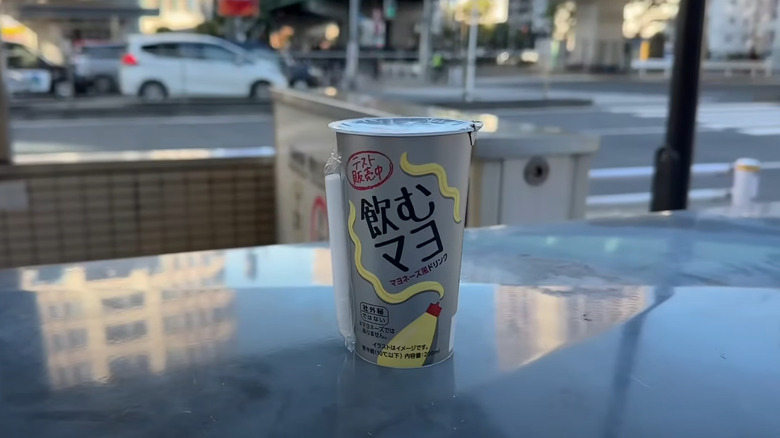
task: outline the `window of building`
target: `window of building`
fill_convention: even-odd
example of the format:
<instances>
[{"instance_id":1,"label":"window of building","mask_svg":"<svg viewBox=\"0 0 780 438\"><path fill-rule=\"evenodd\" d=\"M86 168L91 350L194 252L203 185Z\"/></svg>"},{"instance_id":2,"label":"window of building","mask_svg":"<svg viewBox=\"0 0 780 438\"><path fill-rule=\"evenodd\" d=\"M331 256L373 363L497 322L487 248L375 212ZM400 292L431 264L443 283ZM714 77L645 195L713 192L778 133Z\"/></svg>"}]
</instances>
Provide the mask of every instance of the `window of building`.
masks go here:
<instances>
[{"instance_id":1,"label":"window of building","mask_svg":"<svg viewBox=\"0 0 780 438\"><path fill-rule=\"evenodd\" d=\"M52 335L51 340L51 348L53 352L58 352L62 351L66 349L66 344L64 339L62 335L60 334L56 334L56 333Z\"/></svg>"},{"instance_id":2,"label":"window of building","mask_svg":"<svg viewBox=\"0 0 780 438\"><path fill-rule=\"evenodd\" d=\"M83 308L81 302L76 301L74 302L66 302L63 306L64 319L77 319L83 317Z\"/></svg>"},{"instance_id":3,"label":"window of building","mask_svg":"<svg viewBox=\"0 0 780 438\"><path fill-rule=\"evenodd\" d=\"M60 318L60 310L58 305L53 304L48 306L49 319L56 320Z\"/></svg>"},{"instance_id":4,"label":"window of building","mask_svg":"<svg viewBox=\"0 0 780 438\"><path fill-rule=\"evenodd\" d=\"M180 291L176 290L163 290L162 293L162 300L164 301L168 301L173 300L179 298L180 294Z\"/></svg>"},{"instance_id":5,"label":"window of building","mask_svg":"<svg viewBox=\"0 0 780 438\"><path fill-rule=\"evenodd\" d=\"M178 333L184 329L184 322L181 315L174 315L165 317L163 321L164 325L164 330L166 334L174 334Z\"/></svg>"},{"instance_id":6,"label":"window of building","mask_svg":"<svg viewBox=\"0 0 780 438\"><path fill-rule=\"evenodd\" d=\"M106 338L108 342L113 343L132 341L146 336L147 332L147 328L144 321L138 321L132 323L108 326L106 329Z\"/></svg>"},{"instance_id":7,"label":"window of building","mask_svg":"<svg viewBox=\"0 0 780 438\"><path fill-rule=\"evenodd\" d=\"M139 355L129 355L117 357L110 360L109 367L110 376L112 380L116 380L124 378L148 373L150 369L149 362L149 357L144 354Z\"/></svg>"},{"instance_id":8,"label":"window of building","mask_svg":"<svg viewBox=\"0 0 780 438\"><path fill-rule=\"evenodd\" d=\"M135 294L103 299L102 303L104 311L113 311L124 310L141 307L144 305L144 297L143 293L135 293Z\"/></svg>"},{"instance_id":9,"label":"window of building","mask_svg":"<svg viewBox=\"0 0 780 438\"><path fill-rule=\"evenodd\" d=\"M86 329L72 329L67 331L68 347L70 349L74 349L86 347L87 343L87 333Z\"/></svg>"}]
</instances>

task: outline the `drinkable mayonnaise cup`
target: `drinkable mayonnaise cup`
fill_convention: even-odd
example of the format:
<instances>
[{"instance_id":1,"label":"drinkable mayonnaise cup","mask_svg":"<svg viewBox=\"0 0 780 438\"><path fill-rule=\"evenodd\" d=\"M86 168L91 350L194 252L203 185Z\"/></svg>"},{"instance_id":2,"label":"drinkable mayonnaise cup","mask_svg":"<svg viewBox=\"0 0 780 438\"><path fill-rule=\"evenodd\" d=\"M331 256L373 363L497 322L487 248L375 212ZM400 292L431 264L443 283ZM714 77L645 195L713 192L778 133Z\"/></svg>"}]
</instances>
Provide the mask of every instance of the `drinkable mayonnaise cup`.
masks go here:
<instances>
[{"instance_id":1,"label":"drinkable mayonnaise cup","mask_svg":"<svg viewBox=\"0 0 780 438\"><path fill-rule=\"evenodd\" d=\"M337 134L338 170L325 177L329 204L336 202L341 206L329 205L329 213L340 208L343 214L331 214L331 240L337 308L340 302L347 306L339 310L340 327L349 326L342 333L360 358L386 367L413 368L436 364L451 356L453 349L453 326L458 304L459 282L471 156L480 123L436 118L366 118L334 122L329 125ZM340 181L340 192L327 183L329 177Z\"/></svg>"}]
</instances>

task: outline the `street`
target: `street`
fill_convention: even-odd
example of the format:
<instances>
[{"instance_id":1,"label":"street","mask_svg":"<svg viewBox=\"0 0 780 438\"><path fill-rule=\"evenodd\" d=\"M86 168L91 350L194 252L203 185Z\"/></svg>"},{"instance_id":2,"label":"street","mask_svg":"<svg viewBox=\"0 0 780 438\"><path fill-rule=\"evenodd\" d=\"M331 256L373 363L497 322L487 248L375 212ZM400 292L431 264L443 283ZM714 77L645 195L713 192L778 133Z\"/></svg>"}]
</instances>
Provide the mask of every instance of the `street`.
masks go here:
<instances>
[{"instance_id":1,"label":"street","mask_svg":"<svg viewBox=\"0 0 780 438\"><path fill-rule=\"evenodd\" d=\"M595 105L586 107L522 108L477 111L499 115L503 123L526 123L559 127L567 131L593 135L601 137L601 148L592 161L592 168L609 168L652 165L653 154L664 140L667 99L667 84L661 81L611 81L598 78L594 80L557 81L550 86L550 95L593 99ZM105 118L62 120L19 120L12 122L16 154L87 151L204 148L236 148L274 145L272 114L245 115L148 117L136 118ZM724 84L715 82L704 84L700 99L696 148L696 163L726 163L741 157L755 158L765 162L780 161L780 104L767 101L780 96L780 86L769 84ZM646 192L651 188L649 178L621 181L597 182L591 183L591 194L604 194ZM498 78L480 81L480 86L522 92L537 92L541 86L541 82L520 78ZM780 200L780 171L768 171L762 174L760 198L766 200ZM693 178L693 188L723 188L731 184L728 177Z\"/></svg>"},{"instance_id":2,"label":"street","mask_svg":"<svg viewBox=\"0 0 780 438\"><path fill-rule=\"evenodd\" d=\"M68 152L113 151L200 148L237 148L273 145L272 115L268 114L252 114L250 115L155 117L40 120L16 120L11 123L15 154Z\"/></svg>"}]
</instances>

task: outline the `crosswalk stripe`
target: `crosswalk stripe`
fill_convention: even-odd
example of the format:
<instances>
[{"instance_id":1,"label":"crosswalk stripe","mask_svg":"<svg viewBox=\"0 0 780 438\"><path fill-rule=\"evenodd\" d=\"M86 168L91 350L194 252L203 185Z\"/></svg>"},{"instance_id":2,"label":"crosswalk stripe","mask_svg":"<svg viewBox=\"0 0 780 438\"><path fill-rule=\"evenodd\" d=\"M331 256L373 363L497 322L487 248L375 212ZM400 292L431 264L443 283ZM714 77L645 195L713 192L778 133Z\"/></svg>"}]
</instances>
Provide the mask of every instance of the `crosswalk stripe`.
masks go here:
<instances>
[{"instance_id":1,"label":"crosswalk stripe","mask_svg":"<svg viewBox=\"0 0 780 438\"><path fill-rule=\"evenodd\" d=\"M780 135L780 104L763 102L749 103L732 103L708 102L700 105L698 110L697 121L700 128L706 128L714 130L723 130L732 129L743 134L757 136ZM605 110L615 114L625 114L644 119L663 118L667 117L668 109L666 105L646 105L642 106L630 105L612 105Z\"/></svg>"},{"instance_id":2,"label":"crosswalk stripe","mask_svg":"<svg viewBox=\"0 0 780 438\"><path fill-rule=\"evenodd\" d=\"M780 126L774 126L772 127L749 128L745 129L738 129L738 132L748 135L757 136L780 135Z\"/></svg>"}]
</instances>

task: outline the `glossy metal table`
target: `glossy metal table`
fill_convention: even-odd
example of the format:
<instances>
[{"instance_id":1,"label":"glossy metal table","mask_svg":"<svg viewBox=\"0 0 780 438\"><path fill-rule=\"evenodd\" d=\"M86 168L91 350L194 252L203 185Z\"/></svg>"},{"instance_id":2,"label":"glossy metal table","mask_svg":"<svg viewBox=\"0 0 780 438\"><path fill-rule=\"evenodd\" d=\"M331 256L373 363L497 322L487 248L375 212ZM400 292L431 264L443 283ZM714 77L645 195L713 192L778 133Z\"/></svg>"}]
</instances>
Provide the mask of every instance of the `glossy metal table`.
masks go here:
<instances>
[{"instance_id":1,"label":"glossy metal table","mask_svg":"<svg viewBox=\"0 0 780 438\"><path fill-rule=\"evenodd\" d=\"M777 437L780 431L780 292L780 221L705 217L683 214L528 228L498 228L468 231L454 357L443 364L419 370L389 370L365 363L346 352L334 322L328 248L320 245L264 247L2 271L0 282L0 437L15 437L517 437Z\"/></svg>"}]
</instances>

